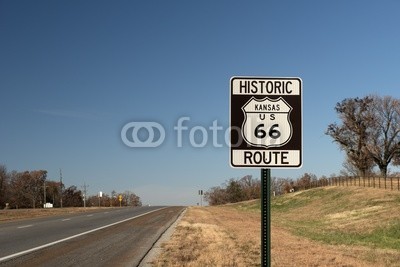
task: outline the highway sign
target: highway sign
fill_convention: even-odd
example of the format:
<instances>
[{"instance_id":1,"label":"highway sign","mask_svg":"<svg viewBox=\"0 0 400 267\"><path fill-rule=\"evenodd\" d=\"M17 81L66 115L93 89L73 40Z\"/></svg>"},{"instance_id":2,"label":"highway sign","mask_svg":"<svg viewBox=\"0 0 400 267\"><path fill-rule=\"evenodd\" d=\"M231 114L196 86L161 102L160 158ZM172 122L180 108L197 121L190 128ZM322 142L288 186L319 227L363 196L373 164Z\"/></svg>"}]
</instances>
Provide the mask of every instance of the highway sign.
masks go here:
<instances>
[{"instance_id":1,"label":"highway sign","mask_svg":"<svg viewBox=\"0 0 400 267\"><path fill-rule=\"evenodd\" d=\"M300 78L260 77L232 77L230 83L230 163L232 167L289 168L299 168L302 164L302 82Z\"/></svg>"}]
</instances>

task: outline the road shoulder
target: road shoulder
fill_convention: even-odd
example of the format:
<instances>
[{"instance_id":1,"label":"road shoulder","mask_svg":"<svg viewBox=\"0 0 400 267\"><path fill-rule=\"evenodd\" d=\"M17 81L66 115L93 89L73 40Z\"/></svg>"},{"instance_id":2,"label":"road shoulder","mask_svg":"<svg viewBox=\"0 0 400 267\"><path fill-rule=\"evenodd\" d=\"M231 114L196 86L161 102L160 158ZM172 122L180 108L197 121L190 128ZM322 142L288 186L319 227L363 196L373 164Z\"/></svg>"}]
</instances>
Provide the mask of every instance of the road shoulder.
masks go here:
<instances>
[{"instance_id":1,"label":"road shoulder","mask_svg":"<svg viewBox=\"0 0 400 267\"><path fill-rule=\"evenodd\" d=\"M139 267L148 267L153 266L153 263L161 253L163 249L162 246L165 242L169 241L175 230L177 226L185 215L187 209L184 209L174 222L170 225L167 229L160 237L150 250L142 260L140 264L139 263Z\"/></svg>"}]
</instances>

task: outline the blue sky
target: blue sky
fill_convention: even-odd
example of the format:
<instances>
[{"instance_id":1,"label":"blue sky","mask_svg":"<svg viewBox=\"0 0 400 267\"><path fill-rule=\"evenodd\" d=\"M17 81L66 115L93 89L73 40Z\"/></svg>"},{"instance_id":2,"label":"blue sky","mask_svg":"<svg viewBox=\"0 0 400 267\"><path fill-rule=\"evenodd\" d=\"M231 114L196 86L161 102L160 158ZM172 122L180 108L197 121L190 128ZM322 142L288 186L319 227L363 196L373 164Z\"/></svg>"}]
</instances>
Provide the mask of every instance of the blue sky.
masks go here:
<instances>
[{"instance_id":1,"label":"blue sky","mask_svg":"<svg viewBox=\"0 0 400 267\"><path fill-rule=\"evenodd\" d=\"M227 179L248 174L259 177L259 169L232 169L229 164L229 146L214 147L212 133L208 130L208 143L203 149L190 146L190 129L199 126L209 129L215 120L225 130L229 125L229 81L232 76L257 76L300 77L303 81L303 165L301 169L272 170L272 176L297 178L306 172L328 176L341 171L344 155L325 133L328 124L337 120L334 108L336 103L348 97L361 97L372 93L399 97L400 43L399 1L157 1L0 1L0 90L1 94L0 163L6 165L9 170L23 170L46 169L50 180L58 180L61 167L65 185L76 185L81 188L84 182L89 185L89 193L131 190L140 195L144 203L189 205L198 203L197 189L206 190L222 183ZM120 137L122 126L132 121L155 121L165 128L165 140L161 146L154 148L132 148L125 146ZM189 117L185 124L189 129L183 133L183 146L178 148L175 127L180 117ZM216 142L225 144L222 130Z\"/></svg>"}]
</instances>

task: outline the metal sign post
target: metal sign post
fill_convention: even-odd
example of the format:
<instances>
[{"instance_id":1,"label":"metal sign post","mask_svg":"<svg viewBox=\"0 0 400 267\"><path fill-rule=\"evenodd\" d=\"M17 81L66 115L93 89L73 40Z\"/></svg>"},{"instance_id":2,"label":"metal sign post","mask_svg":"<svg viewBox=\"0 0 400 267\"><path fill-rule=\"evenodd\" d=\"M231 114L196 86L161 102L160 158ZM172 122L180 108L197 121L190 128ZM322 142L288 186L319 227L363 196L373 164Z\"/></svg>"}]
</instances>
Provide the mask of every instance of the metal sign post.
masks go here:
<instances>
[{"instance_id":1,"label":"metal sign post","mask_svg":"<svg viewBox=\"0 0 400 267\"><path fill-rule=\"evenodd\" d=\"M262 185L261 196L261 238L261 262L262 266L271 266L271 168L300 168L302 164L302 84L301 78L283 77L232 77L230 81L230 165L234 168L261 168L261 181Z\"/></svg>"},{"instance_id":2,"label":"metal sign post","mask_svg":"<svg viewBox=\"0 0 400 267\"><path fill-rule=\"evenodd\" d=\"M261 199L262 203L261 208L261 260L262 266L271 266L271 204L270 206L271 200L271 170L263 168L261 171L261 183L262 187L261 192Z\"/></svg>"}]
</instances>

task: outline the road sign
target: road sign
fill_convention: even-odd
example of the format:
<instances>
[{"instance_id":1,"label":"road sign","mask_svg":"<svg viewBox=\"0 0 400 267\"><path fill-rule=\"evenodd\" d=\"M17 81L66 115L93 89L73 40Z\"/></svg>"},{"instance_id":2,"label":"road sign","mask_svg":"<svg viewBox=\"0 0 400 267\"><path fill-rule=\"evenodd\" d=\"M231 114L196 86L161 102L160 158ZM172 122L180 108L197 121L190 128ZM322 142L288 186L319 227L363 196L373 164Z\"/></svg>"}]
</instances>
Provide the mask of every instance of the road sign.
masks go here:
<instances>
[{"instance_id":1,"label":"road sign","mask_svg":"<svg viewBox=\"0 0 400 267\"><path fill-rule=\"evenodd\" d=\"M232 77L230 83L230 163L232 167L288 168L299 168L302 164L302 82L300 78L239 77Z\"/></svg>"}]
</instances>

